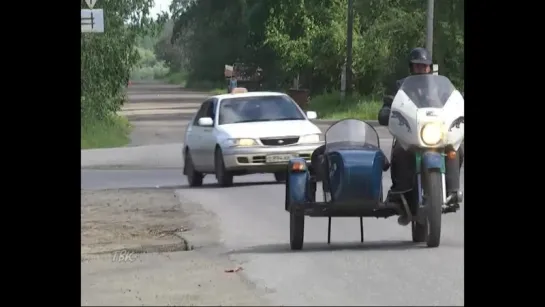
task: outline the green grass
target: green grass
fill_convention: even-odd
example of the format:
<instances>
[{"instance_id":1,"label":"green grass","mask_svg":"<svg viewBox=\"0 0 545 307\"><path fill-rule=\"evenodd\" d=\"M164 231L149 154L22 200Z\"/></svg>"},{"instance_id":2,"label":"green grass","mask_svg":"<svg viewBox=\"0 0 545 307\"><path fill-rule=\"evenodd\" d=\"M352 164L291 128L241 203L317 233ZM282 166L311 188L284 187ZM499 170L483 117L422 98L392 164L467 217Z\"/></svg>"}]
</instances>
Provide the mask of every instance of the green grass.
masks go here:
<instances>
[{"instance_id":1,"label":"green grass","mask_svg":"<svg viewBox=\"0 0 545 307\"><path fill-rule=\"evenodd\" d=\"M216 88L211 90L208 92L212 95L228 94L227 93L227 89L225 88Z\"/></svg>"},{"instance_id":2,"label":"green grass","mask_svg":"<svg viewBox=\"0 0 545 307\"><path fill-rule=\"evenodd\" d=\"M177 72L173 73L169 73L165 78L166 81L171 84L177 84L183 86L181 87L185 87L187 82L187 74L180 72Z\"/></svg>"},{"instance_id":3,"label":"green grass","mask_svg":"<svg viewBox=\"0 0 545 307\"><path fill-rule=\"evenodd\" d=\"M112 116L103 121L93 120L82 123L81 132L81 149L100 148L108 148L124 146L129 143L130 139L129 135L132 130L128 121L125 117L114 115Z\"/></svg>"},{"instance_id":4,"label":"green grass","mask_svg":"<svg viewBox=\"0 0 545 307\"><path fill-rule=\"evenodd\" d=\"M367 98L356 95L341 102L339 92L334 92L332 93L328 93L316 96L311 99L309 110L316 111L319 119L333 119L354 118L362 120L377 120L378 112L383 104L379 99Z\"/></svg>"}]
</instances>

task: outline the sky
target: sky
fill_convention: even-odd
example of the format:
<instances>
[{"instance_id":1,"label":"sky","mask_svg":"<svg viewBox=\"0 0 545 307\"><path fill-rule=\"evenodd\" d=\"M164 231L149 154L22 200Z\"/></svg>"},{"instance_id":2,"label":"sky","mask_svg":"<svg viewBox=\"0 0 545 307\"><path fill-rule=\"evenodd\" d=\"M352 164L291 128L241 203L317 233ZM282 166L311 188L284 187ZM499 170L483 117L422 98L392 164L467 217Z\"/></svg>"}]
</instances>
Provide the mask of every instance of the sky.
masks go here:
<instances>
[{"instance_id":1,"label":"sky","mask_svg":"<svg viewBox=\"0 0 545 307\"><path fill-rule=\"evenodd\" d=\"M170 6L172 0L154 0L155 6L151 9L150 14L150 15L154 17L159 13L162 11L167 11L168 13L169 8L169 4Z\"/></svg>"}]
</instances>

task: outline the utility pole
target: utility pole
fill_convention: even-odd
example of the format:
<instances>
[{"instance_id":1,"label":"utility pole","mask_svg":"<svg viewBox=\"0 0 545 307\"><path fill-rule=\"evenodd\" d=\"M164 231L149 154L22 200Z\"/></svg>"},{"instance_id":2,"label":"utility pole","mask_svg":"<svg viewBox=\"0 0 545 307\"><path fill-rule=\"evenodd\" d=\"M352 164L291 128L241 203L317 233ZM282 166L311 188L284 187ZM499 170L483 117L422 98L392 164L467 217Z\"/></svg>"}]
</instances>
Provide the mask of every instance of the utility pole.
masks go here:
<instances>
[{"instance_id":1,"label":"utility pole","mask_svg":"<svg viewBox=\"0 0 545 307\"><path fill-rule=\"evenodd\" d=\"M353 14L353 0L348 0L348 4L347 27L347 38L346 70L345 69L346 77L346 93L349 98L352 92L352 52L353 30L354 17Z\"/></svg>"},{"instance_id":2,"label":"utility pole","mask_svg":"<svg viewBox=\"0 0 545 307\"><path fill-rule=\"evenodd\" d=\"M434 22L434 0L427 0L427 19L426 40L426 48L430 54L433 60L433 44Z\"/></svg>"}]
</instances>

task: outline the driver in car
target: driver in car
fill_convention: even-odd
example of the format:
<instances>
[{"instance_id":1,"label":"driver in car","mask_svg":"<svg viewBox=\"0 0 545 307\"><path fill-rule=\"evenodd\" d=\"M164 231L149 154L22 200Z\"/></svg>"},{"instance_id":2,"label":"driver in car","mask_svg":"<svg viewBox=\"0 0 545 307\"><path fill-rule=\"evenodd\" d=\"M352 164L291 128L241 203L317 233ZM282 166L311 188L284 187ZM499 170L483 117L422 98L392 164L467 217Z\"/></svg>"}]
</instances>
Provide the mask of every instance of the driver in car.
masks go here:
<instances>
[{"instance_id":1,"label":"driver in car","mask_svg":"<svg viewBox=\"0 0 545 307\"><path fill-rule=\"evenodd\" d=\"M413 189L413 184L415 176L415 158L414 153L405 150L394 140L392 151L391 166L391 174L392 186L388 194L387 201L400 201L400 195ZM460 176L460 169L462 165L464 156L462 144L459 149L455 159L447 159L446 168L446 178L447 194L455 193L459 190ZM423 48L414 48L409 55L409 67L411 75L424 74L428 74L432 73L432 59L428 51ZM380 125L387 126L389 121L391 105L398 90L403 83L404 78L396 81L395 86L388 91L384 97L383 101L383 105L378 114L378 121Z\"/></svg>"}]
</instances>

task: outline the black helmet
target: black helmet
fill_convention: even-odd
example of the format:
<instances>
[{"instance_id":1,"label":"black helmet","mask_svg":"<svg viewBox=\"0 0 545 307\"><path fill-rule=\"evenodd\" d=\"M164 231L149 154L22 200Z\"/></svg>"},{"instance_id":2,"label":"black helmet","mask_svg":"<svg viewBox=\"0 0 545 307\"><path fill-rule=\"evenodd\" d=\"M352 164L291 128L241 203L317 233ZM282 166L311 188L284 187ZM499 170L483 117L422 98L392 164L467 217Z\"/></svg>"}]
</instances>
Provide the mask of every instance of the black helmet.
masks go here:
<instances>
[{"instance_id":1,"label":"black helmet","mask_svg":"<svg viewBox=\"0 0 545 307\"><path fill-rule=\"evenodd\" d=\"M411 51L409 55L409 65L414 64L419 64L432 65L432 59L429 53L426 49L422 48L416 48L412 50Z\"/></svg>"}]
</instances>

